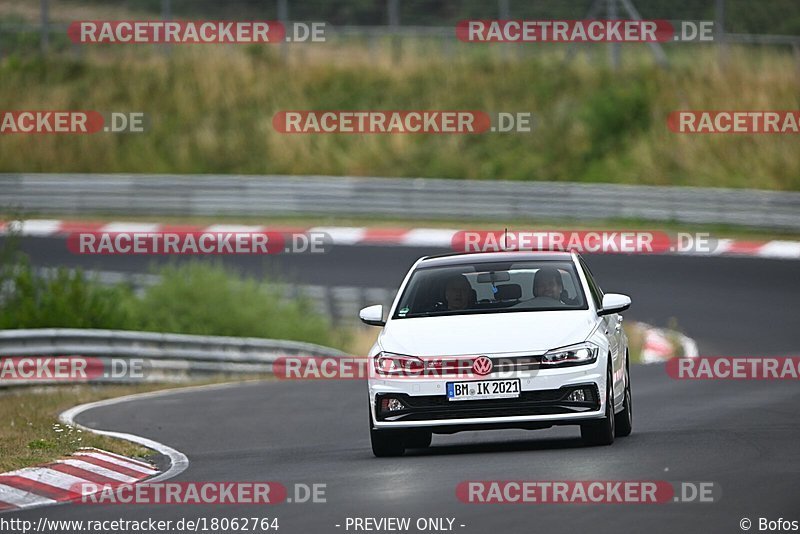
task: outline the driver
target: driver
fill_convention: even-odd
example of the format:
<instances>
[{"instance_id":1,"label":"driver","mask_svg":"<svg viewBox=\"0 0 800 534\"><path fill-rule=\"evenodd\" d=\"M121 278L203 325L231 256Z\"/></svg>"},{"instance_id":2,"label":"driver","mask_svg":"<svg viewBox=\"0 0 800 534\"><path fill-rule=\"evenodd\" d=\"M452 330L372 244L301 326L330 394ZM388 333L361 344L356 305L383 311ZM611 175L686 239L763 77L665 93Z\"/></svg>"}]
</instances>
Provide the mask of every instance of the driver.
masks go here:
<instances>
[{"instance_id":1,"label":"driver","mask_svg":"<svg viewBox=\"0 0 800 534\"><path fill-rule=\"evenodd\" d=\"M563 290L564 290L561 275L557 269L550 267L544 267L537 271L534 276L533 293L535 297L548 297L555 300L561 301Z\"/></svg>"},{"instance_id":2,"label":"driver","mask_svg":"<svg viewBox=\"0 0 800 534\"><path fill-rule=\"evenodd\" d=\"M444 294L447 310L463 310L468 308L470 304L472 293L472 288L468 280L462 275L455 275L447 279L445 286L445 292Z\"/></svg>"}]
</instances>

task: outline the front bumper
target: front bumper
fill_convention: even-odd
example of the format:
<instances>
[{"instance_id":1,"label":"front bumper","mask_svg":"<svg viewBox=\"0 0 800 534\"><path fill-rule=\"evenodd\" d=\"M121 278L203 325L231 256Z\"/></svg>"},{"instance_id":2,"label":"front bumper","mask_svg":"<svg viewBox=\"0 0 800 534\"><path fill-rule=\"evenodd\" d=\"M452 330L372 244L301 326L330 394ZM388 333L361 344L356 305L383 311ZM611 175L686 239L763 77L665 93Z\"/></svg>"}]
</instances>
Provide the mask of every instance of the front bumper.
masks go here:
<instances>
[{"instance_id":1,"label":"front bumper","mask_svg":"<svg viewBox=\"0 0 800 534\"><path fill-rule=\"evenodd\" d=\"M447 382L463 380L442 378L417 380L405 379L371 379L369 384L371 409L375 428L413 428L424 427L436 432L454 432L464 430L502 428L542 428L562 424L578 424L585 421L605 417L605 373L597 371L606 367L603 361L583 366L538 371L535 376L521 378L521 393L518 398L504 399L449 401L446 395ZM381 410L381 400L388 397L398 399L404 404L404 410L392 412ZM574 389L584 389L587 393L585 401L568 401L567 397ZM504 379L510 377L488 375L480 380Z\"/></svg>"}]
</instances>

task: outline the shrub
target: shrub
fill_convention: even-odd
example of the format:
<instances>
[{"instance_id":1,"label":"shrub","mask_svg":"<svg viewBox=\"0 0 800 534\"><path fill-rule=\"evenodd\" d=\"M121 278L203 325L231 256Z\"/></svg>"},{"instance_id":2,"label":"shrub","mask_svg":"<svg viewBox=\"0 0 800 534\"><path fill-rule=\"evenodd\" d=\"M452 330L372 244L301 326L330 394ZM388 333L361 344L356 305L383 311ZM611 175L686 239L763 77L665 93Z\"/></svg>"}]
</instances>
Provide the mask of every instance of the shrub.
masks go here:
<instances>
[{"instance_id":1,"label":"shrub","mask_svg":"<svg viewBox=\"0 0 800 534\"><path fill-rule=\"evenodd\" d=\"M106 285L78 270L58 269L52 276L40 277L24 255L9 251L10 242L6 240L6 249L0 262L0 329L62 327L136 330L194 334L288 339L341 347L347 340L346 336L335 331L324 317L313 310L310 302L304 298L286 300L278 284L244 277L219 265L195 262L161 269L159 282L138 295L126 284Z\"/></svg>"}]
</instances>

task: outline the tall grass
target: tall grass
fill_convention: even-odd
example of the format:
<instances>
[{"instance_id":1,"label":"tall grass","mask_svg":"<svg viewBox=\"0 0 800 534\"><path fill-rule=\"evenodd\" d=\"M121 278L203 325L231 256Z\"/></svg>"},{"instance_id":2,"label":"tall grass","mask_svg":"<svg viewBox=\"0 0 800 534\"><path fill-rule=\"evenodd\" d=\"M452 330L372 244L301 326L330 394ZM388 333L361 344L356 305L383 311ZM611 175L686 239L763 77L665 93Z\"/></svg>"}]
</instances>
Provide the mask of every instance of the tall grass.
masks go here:
<instances>
[{"instance_id":1,"label":"tall grass","mask_svg":"<svg viewBox=\"0 0 800 534\"><path fill-rule=\"evenodd\" d=\"M511 53L505 60L473 45L462 45L449 57L407 48L399 65L392 63L388 54L371 54L363 47L339 48L323 44L294 48L285 63L276 47L182 47L165 56L155 49L114 47L86 51L82 60L11 57L0 62L0 93L5 109L93 109L103 111L144 111L149 117L149 130L143 134L45 135L5 135L0 140L0 172L268 173L395 176L667 184L800 190L800 161L796 135L692 135L672 133L665 125L668 112L679 109L797 109L800 105L800 70L791 54L772 49L730 49L721 57L714 49L691 45L672 49L670 70L658 69L645 51L625 49L623 69L615 73L608 69L602 48L565 66L561 60L563 49L556 47L535 55ZM286 135L275 132L270 121L277 111L288 109L476 109L488 111L531 111L537 116L535 131L527 134L431 135Z\"/></svg>"}]
</instances>

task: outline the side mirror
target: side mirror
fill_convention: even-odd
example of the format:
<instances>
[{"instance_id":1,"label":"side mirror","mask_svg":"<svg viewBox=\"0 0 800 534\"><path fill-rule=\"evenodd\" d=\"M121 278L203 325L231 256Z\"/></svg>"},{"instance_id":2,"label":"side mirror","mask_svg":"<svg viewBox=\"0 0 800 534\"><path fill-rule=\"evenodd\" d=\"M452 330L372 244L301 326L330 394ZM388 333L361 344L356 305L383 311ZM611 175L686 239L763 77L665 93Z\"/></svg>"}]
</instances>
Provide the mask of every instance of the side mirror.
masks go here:
<instances>
[{"instance_id":1,"label":"side mirror","mask_svg":"<svg viewBox=\"0 0 800 534\"><path fill-rule=\"evenodd\" d=\"M373 305L363 308L359 313L359 317L361 321L368 325L377 326L383 326L387 323L383 318L383 305Z\"/></svg>"},{"instance_id":2,"label":"side mirror","mask_svg":"<svg viewBox=\"0 0 800 534\"><path fill-rule=\"evenodd\" d=\"M604 295L602 302L602 309L598 311L598 315L602 316L621 312L628 309L631 305L631 300L628 296L620 294L609 293Z\"/></svg>"}]
</instances>

